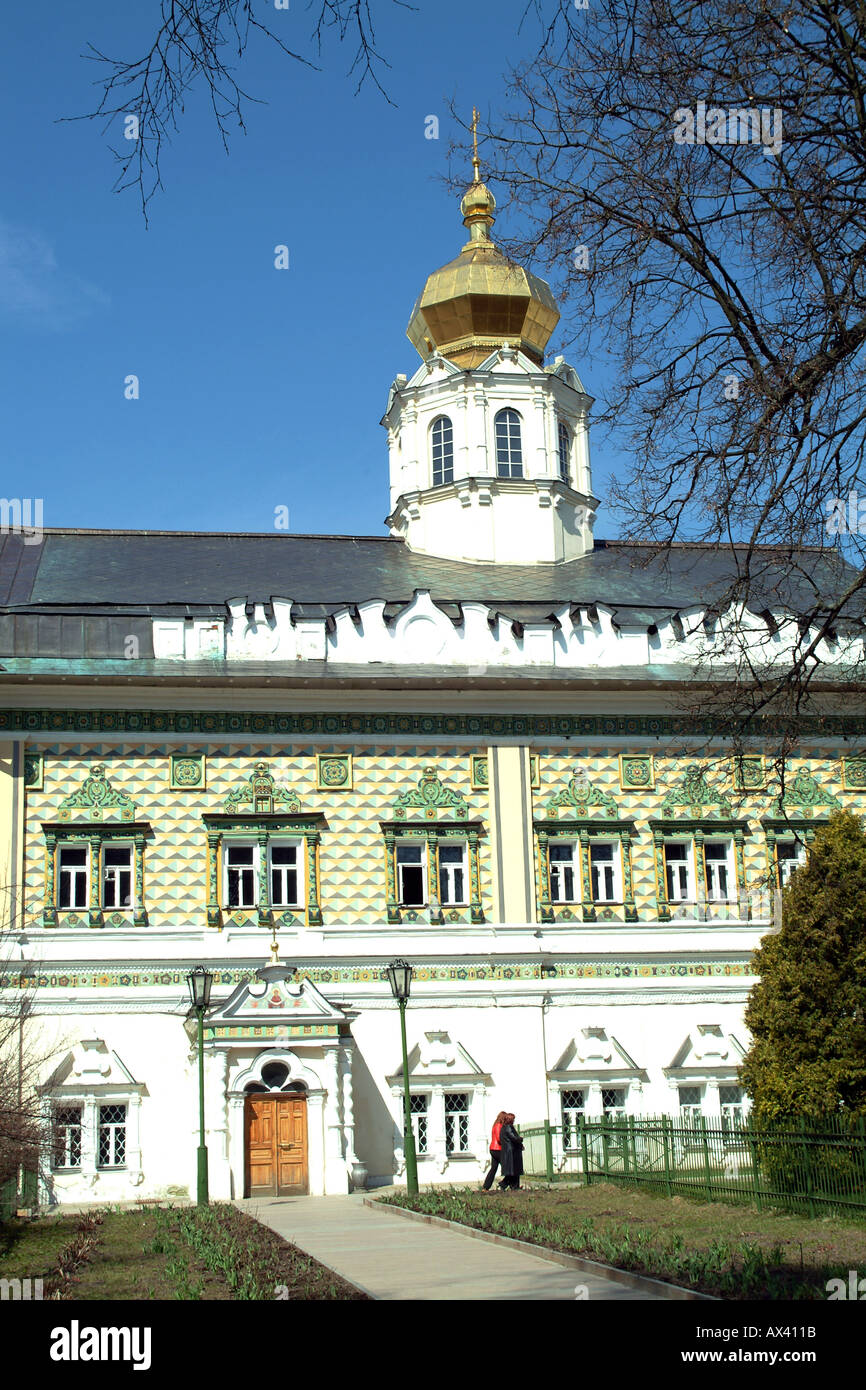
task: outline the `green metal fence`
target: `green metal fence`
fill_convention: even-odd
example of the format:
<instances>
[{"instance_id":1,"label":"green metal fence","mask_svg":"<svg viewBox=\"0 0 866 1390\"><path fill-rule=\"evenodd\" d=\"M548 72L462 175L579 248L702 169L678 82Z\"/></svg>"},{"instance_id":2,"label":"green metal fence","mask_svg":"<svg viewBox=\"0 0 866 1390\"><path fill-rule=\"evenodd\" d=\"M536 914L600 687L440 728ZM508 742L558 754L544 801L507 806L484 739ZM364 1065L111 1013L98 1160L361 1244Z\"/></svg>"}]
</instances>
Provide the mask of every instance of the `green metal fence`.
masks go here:
<instances>
[{"instance_id":1,"label":"green metal fence","mask_svg":"<svg viewBox=\"0 0 866 1390\"><path fill-rule=\"evenodd\" d=\"M613 1182L643 1187L656 1192L708 1200L742 1201L817 1215L829 1213L866 1214L866 1119L800 1120L771 1124L712 1122L702 1118L687 1122L676 1116L586 1119L564 1126L543 1124L522 1129L525 1174L550 1181Z\"/></svg>"},{"instance_id":2,"label":"green metal fence","mask_svg":"<svg viewBox=\"0 0 866 1390\"><path fill-rule=\"evenodd\" d=\"M7 1183L0 1185L0 1221L8 1220L19 1206L30 1208L35 1207L37 1200L38 1181L36 1172L24 1172L23 1200L19 1201L16 1178L12 1178Z\"/></svg>"}]
</instances>

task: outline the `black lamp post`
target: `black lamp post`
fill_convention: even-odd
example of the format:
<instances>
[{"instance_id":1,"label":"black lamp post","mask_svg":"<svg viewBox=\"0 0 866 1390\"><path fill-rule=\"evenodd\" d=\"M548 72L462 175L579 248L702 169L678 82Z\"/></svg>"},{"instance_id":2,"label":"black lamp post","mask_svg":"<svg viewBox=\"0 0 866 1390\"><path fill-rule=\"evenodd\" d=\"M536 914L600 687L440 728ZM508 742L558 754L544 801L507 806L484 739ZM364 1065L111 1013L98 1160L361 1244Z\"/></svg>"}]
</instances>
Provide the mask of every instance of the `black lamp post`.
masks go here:
<instances>
[{"instance_id":1,"label":"black lamp post","mask_svg":"<svg viewBox=\"0 0 866 1390\"><path fill-rule=\"evenodd\" d=\"M405 1012L409 997L413 969L407 962L398 959L389 964L386 971L392 993L400 1008L404 1088L404 1148L407 1184L407 1194L416 1196L418 1192L417 1164L414 1136L411 1119L411 1107L409 1073L406 1036Z\"/></svg>"},{"instance_id":2,"label":"black lamp post","mask_svg":"<svg viewBox=\"0 0 866 1390\"><path fill-rule=\"evenodd\" d=\"M203 1019L209 1005L213 974L200 964L186 976L193 1009L196 1013L198 1026L200 1142L197 1153L197 1204L205 1207L209 1202L208 1184L208 1157L205 1138Z\"/></svg>"}]
</instances>

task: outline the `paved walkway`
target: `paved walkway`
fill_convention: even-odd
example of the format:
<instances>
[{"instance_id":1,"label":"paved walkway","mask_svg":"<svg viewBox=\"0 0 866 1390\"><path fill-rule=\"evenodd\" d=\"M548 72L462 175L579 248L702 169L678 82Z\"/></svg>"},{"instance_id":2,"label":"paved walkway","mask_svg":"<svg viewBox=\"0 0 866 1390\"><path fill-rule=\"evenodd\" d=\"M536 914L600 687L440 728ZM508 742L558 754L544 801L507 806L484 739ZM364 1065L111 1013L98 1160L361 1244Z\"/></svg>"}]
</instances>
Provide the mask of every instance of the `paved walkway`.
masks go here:
<instances>
[{"instance_id":1,"label":"paved walkway","mask_svg":"<svg viewBox=\"0 0 866 1390\"><path fill-rule=\"evenodd\" d=\"M363 1195L341 1197L262 1198L238 1200L236 1205L379 1300L552 1300L575 1301L575 1284L587 1285L589 1300L640 1300L665 1301L663 1295L645 1293L596 1274L564 1268L543 1259L363 1205Z\"/></svg>"}]
</instances>

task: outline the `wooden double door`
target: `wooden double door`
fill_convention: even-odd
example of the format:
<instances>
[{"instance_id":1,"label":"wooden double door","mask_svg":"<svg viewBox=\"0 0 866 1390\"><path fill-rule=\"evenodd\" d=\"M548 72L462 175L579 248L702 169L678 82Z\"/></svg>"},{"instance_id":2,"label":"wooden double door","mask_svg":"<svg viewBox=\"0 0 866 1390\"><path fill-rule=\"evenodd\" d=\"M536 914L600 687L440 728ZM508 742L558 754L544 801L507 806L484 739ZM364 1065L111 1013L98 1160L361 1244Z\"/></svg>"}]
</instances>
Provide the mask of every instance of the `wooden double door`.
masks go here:
<instances>
[{"instance_id":1,"label":"wooden double door","mask_svg":"<svg viewBox=\"0 0 866 1390\"><path fill-rule=\"evenodd\" d=\"M307 1102L304 1096L296 1094L249 1094L245 1099L246 1196L269 1196L307 1194L309 1189L307 1130Z\"/></svg>"}]
</instances>

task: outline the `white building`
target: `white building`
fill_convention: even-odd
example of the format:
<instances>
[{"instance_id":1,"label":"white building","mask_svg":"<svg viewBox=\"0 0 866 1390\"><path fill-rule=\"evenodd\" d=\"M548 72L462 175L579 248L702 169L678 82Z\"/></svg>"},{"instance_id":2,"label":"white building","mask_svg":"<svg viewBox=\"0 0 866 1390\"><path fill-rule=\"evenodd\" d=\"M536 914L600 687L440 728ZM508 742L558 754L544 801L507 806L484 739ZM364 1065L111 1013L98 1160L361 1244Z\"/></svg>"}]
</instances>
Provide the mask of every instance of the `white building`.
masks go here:
<instances>
[{"instance_id":1,"label":"white building","mask_svg":"<svg viewBox=\"0 0 866 1390\"><path fill-rule=\"evenodd\" d=\"M710 617L707 593L723 561L700 547L675 547L667 565L634 566L635 545L595 541L586 390L573 367L543 359L558 313L547 285L508 263L490 239L494 199L476 180L461 204L470 239L452 263L428 278L408 330L423 359L413 376L395 377L384 418L391 466L388 538L49 531L39 547L7 534L0 550L0 820L9 902L4 988L35 980L40 1026L56 1051L41 1092L54 1137L45 1200L108 1201L194 1192L199 1080L184 977L199 962L217 975L205 1031L205 1094L211 1194L346 1192L353 1183L388 1184L403 1175L400 1026L382 966L404 956L417 971L406 1023L421 1182L477 1180L486 1166L489 1129L498 1109L564 1127L556 1162L580 1115L737 1112L751 953L771 924L774 891L799 860L816 825L838 806L863 807L866 766L839 751L858 721L825 684L791 767L782 805L759 742L744 759L681 710L696 658L747 629L771 660L784 661L795 611ZM823 655L838 667L851 649L841 642ZM265 965L276 933L280 964ZM820 583L825 558L808 557Z\"/></svg>"}]
</instances>

